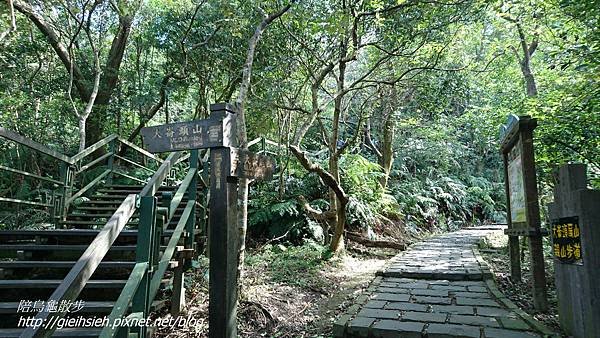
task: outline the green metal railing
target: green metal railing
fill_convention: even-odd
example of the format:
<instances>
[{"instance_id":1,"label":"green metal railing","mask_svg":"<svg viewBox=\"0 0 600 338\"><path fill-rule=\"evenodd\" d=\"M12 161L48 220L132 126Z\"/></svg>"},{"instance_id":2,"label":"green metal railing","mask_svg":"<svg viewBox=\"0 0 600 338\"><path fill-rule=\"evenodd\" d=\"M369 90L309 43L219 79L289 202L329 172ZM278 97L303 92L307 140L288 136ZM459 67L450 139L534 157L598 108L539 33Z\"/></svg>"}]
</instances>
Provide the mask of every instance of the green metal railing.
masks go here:
<instances>
[{"instance_id":1,"label":"green metal railing","mask_svg":"<svg viewBox=\"0 0 600 338\"><path fill-rule=\"evenodd\" d=\"M163 277L169 266L175 267L173 281L172 313L177 313L181 308L181 296L183 292L183 270L191 258L194 248L196 197L198 170L198 151L194 149L189 157L190 165L187 173L174 195L163 194L162 206L158 206L156 194L159 188L165 181L171 170L183 156L180 152L170 154L162 163L139 194L131 194L127 196L94 240L49 299L58 303L64 300L75 300L109 250L114 241L138 209L140 214L138 232L138 242L136 248L136 263L109 317L109 324L101 333L101 337L127 336L134 332L139 337L147 337L147 328L136 328L131 332L129 327L116 327L111 324L119 318L125 318L131 307L131 312L127 317L148 318L150 307L159 290ZM159 250L162 236L187 192L188 198L185 208L162 254ZM37 328L27 328L22 337L50 337L55 328L42 326ZM45 308L35 317L48 322L67 313L48 312Z\"/></svg>"},{"instance_id":2,"label":"green metal railing","mask_svg":"<svg viewBox=\"0 0 600 338\"><path fill-rule=\"evenodd\" d=\"M115 135L111 135L71 157L66 156L28 139L0 127L0 136L49 156L59 161L61 179L46 177L0 165L1 170L55 184L60 191L60 202L55 205L1 197L0 201L60 209L59 217L65 218L71 205L78 198L86 195L103 181L110 183L115 175L131 179L130 175L117 171L114 162L121 161L147 172L152 175L139 194L131 194L126 197L48 300L58 302L76 299L110 249L113 243L139 208L138 242L136 248L136 263L109 317L110 324L119 318L148 318L150 307L157 294L168 267L174 267L173 280L172 313L177 316L182 306L184 268L189 268L195 245L198 176L204 171L203 182L205 186L207 164L199 171L199 150L193 150L186 154L179 152L171 153L164 161L131 143ZM166 184L174 166L189 160L189 168L174 194L163 193L160 207L156 195L160 186ZM138 328L116 327L109 325L101 333L100 337L128 336L135 333L138 337L147 337L147 329ZM160 248L162 234L172 221L186 194L187 198L183 212L161 255ZM161 165L155 170L124 156L124 151L119 147L126 147ZM50 337L56 327L27 327L21 336L25 337ZM50 312L44 309L35 317L46 322L65 316L65 312ZM86 172L104 164L107 168L87 181L80 179ZM91 156L102 149L106 152L99 156ZM200 212L203 222L206 213L204 209Z\"/></svg>"},{"instance_id":3,"label":"green metal railing","mask_svg":"<svg viewBox=\"0 0 600 338\"><path fill-rule=\"evenodd\" d=\"M193 252L194 246L196 195L198 171L198 150L192 150L190 157L190 166L188 172L176 191L174 195L163 194L162 205L157 206L157 199L154 195L155 191L155 186L151 181L140 194L140 219L136 257L136 266L130 276L109 317L109 325L104 328L100 336L104 338L119 336L127 337L131 333L128 327L116 327L111 324L125 316L131 304L131 312L128 317L148 318L150 307L157 294L164 275L170 265L175 265L171 313L177 315L181 309L181 301L184 290L183 285L183 272L186 261L192 257L184 252ZM182 203L183 197L187 192L188 198L185 208L168 242L167 246L160 257L158 253L162 233L170 223L176 211ZM140 338L148 336L146 328L136 328L134 333ZM181 239L185 239L185 246L180 246ZM160 172L156 172L155 176L160 176ZM177 257L177 253L183 253Z\"/></svg>"},{"instance_id":4,"label":"green metal railing","mask_svg":"<svg viewBox=\"0 0 600 338\"><path fill-rule=\"evenodd\" d=\"M65 219L70 208L77 199L88 194L103 181L111 183L116 175L138 183L145 183L145 181L124 172L117 167L115 163L124 163L150 174L154 173L155 169L150 168L146 165L136 162L135 155L141 156L142 162L149 160L159 165L163 162L161 159L130 142L115 135L111 135L101 140L80 152L70 157L4 128L0 126L0 137L8 140L58 161L59 177L47 177L4 165L0 165L0 170L36 180L53 184L51 197L43 201L32 201L8 196L0 198L1 202L48 208L51 216L59 227L59 221ZM86 174L91 170L104 165L106 169L89 178ZM128 149L134 152L128 158L124 156ZM99 156L91 156L100 151L105 152Z\"/></svg>"}]
</instances>

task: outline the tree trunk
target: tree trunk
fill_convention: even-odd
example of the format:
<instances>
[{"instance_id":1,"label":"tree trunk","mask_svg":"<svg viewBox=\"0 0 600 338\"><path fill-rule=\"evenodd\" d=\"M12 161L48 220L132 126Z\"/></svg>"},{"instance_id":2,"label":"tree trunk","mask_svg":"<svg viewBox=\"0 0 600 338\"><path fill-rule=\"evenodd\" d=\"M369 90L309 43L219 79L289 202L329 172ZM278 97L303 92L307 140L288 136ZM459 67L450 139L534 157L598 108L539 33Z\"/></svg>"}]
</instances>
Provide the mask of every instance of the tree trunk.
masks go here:
<instances>
[{"instance_id":1,"label":"tree trunk","mask_svg":"<svg viewBox=\"0 0 600 338\"><path fill-rule=\"evenodd\" d=\"M290 3L277 11L265 16L261 22L256 28L254 33L249 42L246 60L243 67L242 74L242 80L236 104L238 110L237 123L237 134L240 149L248 149L247 145L248 141L245 118L245 104L250 86L251 80L252 67L256 48L261 37L265 29L276 19L280 17L290 9L291 5ZM239 294L243 296L243 286L242 282L245 254L245 241L247 233L248 207L249 186L250 180L241 177L238 182L239 186L238 191L238 228L239 232L238 253L238 278Z\"/></svg>"},{"instance_id":2,"label":"tree trunk","mask_svg":"<svg viewBox=\"0 0 600 338\"><path fill-rule=\"evenodd\" d=\"M328 171L311 162L301 150L296 145L291 145L288 147L295 156L303 167L310 172L316 173L327 186L333 191L337 198L336 200L337 207L335 210L331 209L327 212L323 213L323 216L329 218L337 218L337 221L334 226L334 235L330 245L331 252L337 252L343 249L343 232L345 224L346 214L346 208L348 201L348 197L336 178Z\"/></svg>"},{"instance_id":3,"label":"tree trunk","mask_svg":"<svg viewBox=\"0 0 600 338\"><path fill-rule=\"evenodd\" d=\"M526 64L522 64L521 68L525 80L526 86L526 90L527 96L531 97L535 97L538 94L535 78L531 70L529 62L529 58Z\"/></svg>"},{"instance_id":4,"label":"tree trunk","mask_svg":"<svg viewBox=\"0 0 600 338\"><path fill-rule=\"evenodd\" d=\"M392 111L389 111L385 113L386 119L384 123L383 138L382 149L381 153L380 164L383 170L383 175L380 182L383 188L387 188L387 186L393 162L393 143L395 132L395 122Z\"/></svg>"},{"instance_id":5,"label":"tree trunk","mask_svg":"<svg viewBox=\"0 0 600 338\"><path fill-rule=\"evenodd\" d=\"M83 115L78 118L78 125L80 138L79 143L79 152L83 151L86 147L86 119Z\"/></svg>"},{"instance_id":6,"label":"tree trunk","mask_svg":"<svg viewBox=\"0 0 600 338\"><path fill-rule=\"evenodd\" d=\"M343 95L340 94L335 97L334 104L334 113L332 125L332 134L329 142L330 148L329 172L336 182L340 182L339 171L339 156L341 156L338 151L339 127L342 113ZM330 209L336 211L336 217L334 220L334 234L330 246L331 252L338 252L344 250L344 243L343 234L345 226L346 214L346 201L341 201L334 191L330 189ZM339 75L337 79L337 92L341 93L344 89L346 65L346 61L340 61L338 67L339 71ZM342 42L342 49L345 55L345 46Z\"/></svg>"}]
</instances>

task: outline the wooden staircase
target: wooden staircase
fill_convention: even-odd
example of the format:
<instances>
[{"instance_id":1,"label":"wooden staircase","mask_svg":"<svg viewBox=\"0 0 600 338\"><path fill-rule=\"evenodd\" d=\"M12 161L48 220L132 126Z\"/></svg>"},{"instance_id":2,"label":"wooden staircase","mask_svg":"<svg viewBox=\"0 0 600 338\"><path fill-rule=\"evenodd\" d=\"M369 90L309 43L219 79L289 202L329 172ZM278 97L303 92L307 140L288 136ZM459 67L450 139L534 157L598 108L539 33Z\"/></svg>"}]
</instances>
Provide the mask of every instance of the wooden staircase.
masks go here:
<instances>
[{"instance_id":1,"label":"wooden staircase","mask_svg":"<svg viewBox=\"0 0 600 338\"><path fill-rule=\"evenodd\" d=\"M0 337L18 337L24 329L18 327L20 317L35 316L35 312L18 312L19 306L24 307L23 300L45 302L62 281L65 276L118 207L129 194L138 194L143 189L142 185L108 185L96 190L93 196L73 208L65 219L59 222L66 228L62 229L32 230L0 230L0 291ZM81 301L82 308L68 315L90 317L107 316L112 310L116 300L122 291L135 264L139 217L139 209L126 225L80 294L77 300ZM54 336L89 337L97 337L101 330L94 328L71 328L55 331ZM187 200L185 195L162 236L166 238L171 235L185 208ZM175 194L176 186L158 188L158 204L162 203L163 193ZM162 281L162 293L172 282L172 272L167 272ZM162 299L153 301L151 309L158 310L166 305L166 301ZM167 246L161 245L161 254Z\"/></svg>"},{"instance_id":2,"label":"wooden staircase","mask_svg":"<svg viewBox=\"0 0 600 338\"><path fill-rule=\"evenodd\" d=\"M14 196L0 196L1 208L13 205L43 209L55 225L33 230L28 224L17 230L0 230L0 337L126 337L132 334L141 338L151 336L152 328L109 327L118 318L148 318L151 312L169 305L172 315L177 316L182 307L184 291L183 282L184 270L191 265L200 231L206 216L198 197L206 197L206 187L201 175L198 151L174 152L162 159L115 135L111 135L71 157L67 156L6 129L0 126L0 138L7 140L20 151L33 151L51 166L41 174L0 164L0 170L45 185L46 191L52 191L50 198L27 200ZM67 324L65 328L57 328L56 322L63 319L109 319L109 325L92 326ZM44 321L41 327L32 327L33 320ZM51 327L43 327L50 322Z\"/></svg>"}]
</instances>

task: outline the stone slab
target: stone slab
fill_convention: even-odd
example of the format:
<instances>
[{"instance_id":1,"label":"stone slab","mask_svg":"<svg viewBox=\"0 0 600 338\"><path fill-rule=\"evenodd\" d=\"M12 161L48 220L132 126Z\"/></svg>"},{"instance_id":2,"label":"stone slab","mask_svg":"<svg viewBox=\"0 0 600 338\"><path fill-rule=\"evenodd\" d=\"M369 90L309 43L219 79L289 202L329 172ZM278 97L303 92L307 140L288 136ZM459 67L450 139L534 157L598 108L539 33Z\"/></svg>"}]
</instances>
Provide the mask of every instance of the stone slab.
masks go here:
<instances>
[{"instance_id":1,"label":"stone slab","mask_svg":"<svg viewBox=\"0 0 600 338\"><path fill-rule=\"evenodd\" d=\"M480 338L480 328L475 326L460 325L444 324L430 324L427 330L427 337L430 338Z\"/></svg>"},{"instance_id":2,"label":"stone slab","mask_svg":"<svg viewBox=\"0 0 600 338\"><path fill-rule=\"evenodd\" d=\"M413 311L426 312L428 309L428 305L411 303L407 302L389 302L385 305L384 309L396 310Z\"/></svg>"},{"instance_id":3,"label":"stone slab","mask_svg":"<svg viewBox=\"0 0 600 338\"><path fill-rule=\"evenodd\" d=\"M358 316L361 317L365 317L381 319L399 319L400 313L400 312L396 310L376 309L371 309L365 308L359 311Z\"/></svg>"},{"instance_id":4,"label":"stone slab","mask_svg":"<svg viewBox=\"0 0 600 338\"><path fill-rule=\"evenodd\" d=\"M495 327L500 327L500 325L496 319L492 317L478 316L467 315L451 314L449 320L450 323L462 324L478 326Z\"/></svg>"},{"instance_id":5,"label":"stone slab","mask_svg":"<svg viewBox=\"0 0 600 338\"><path fill-rule=\"evenodd\" d=\"M413 298L417 303L428 304L443 304L450 305L452 301L452 299L448 297L443 297L423 296L413 296Z\"/></svg>"},{"instance_id":6,"label":"stone slab","mask_svg":"<svg viewBox=\"0 0 600 338\"><path fill-rule=\"evenodd\" d=\"M499 317L498 319L504 328L508 329L517 330L530 330L530 328L528 324L524 321L520 319L509 318L503 317Z\"/></svg>"},{"instance_id":7,"label":"stone slab","mask_svg":"<svg viewBox=\"0 0 600 338\"><path fill-rule=\"evenodd\" d=\"M447 313L462 314L473 315L474 313L474 307L470 306L447 305L433 305L432 308L434 313Z\"/></svg>"},{"instance_id":8,"label":"stone slab","mask_svg":"<svg viewBox=\"0 0 600 338\"><path fill-rule=\"evenodd\" d=\"M447 318L447 314L437 313L410 312L404 312L402 315L402 321L416 321L432 323L444 323Z\"/></svg>"},{"instance_id":9,"label":"stone slab","mask_svg":"<svg viewBox=\"0 0 600 338\"><path fill-rule=\"evenodd\" d=\"M377 322L372 326L371 333L371 337L382 338L421 338L425 323L413 322L403 322L391 320L382 320Z\"/></svg>"},{"instance_id":10,"label":"stone slab","mask_svg":"<svg viewBox=\"0 0 600 338\"><path fill-rule=\"evenodd\" d=\"M372 300L389 301L401 302L402 301L407 301L410 299L410 295L406 294L383 293L382 293L376 292L371 297Z\"/></svg>"},{"instance_id":11,"label":"stone slab","mask_svg":"<svg viewBox=\"0 0 600 338\"><path fill-rule=\"evenodd\" d=\"M490 328L485 328L484 331L485 338L540 338L541 336L533 332L523 331L518 331L502 329Z\"/></svg>"},{"instance_id":12,"label":"stone slab","mask_svg":"<svg viewBox=\"0 0 600 338\"><path fill-rule=\"evenodd\" d=\"M356 317L348 323L347 329L346 329L348 333L354 335L367 337L369 333L369 329L371 325L375 322L376 318Z\"/></svg>"},{"instance_id":13,"label":"stone slab","mask_svg":"<svg viewBox=\"0 0 600 338\"><path fill-rule=\"evenodd\" d=\"M456 297L456 304L459 305L464 305L481 306L496 307L500 307L500 303L499 305L496 301L489 299L480 299L472 298L460 297Z\"/></svg>"}]
</instances>

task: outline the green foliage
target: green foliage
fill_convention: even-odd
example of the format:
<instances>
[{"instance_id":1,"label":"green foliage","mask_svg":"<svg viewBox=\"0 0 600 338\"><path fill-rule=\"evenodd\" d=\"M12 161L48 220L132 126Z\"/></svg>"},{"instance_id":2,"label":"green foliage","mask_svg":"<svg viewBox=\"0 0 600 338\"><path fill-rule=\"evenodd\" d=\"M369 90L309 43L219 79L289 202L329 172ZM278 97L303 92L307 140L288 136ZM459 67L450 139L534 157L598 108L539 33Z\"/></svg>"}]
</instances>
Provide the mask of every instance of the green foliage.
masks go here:
<instances>
[{"instance_id":1,"label":"green foliage","mask_svg":"<svg viewBox=\"0 0 600 338\"><path fill-rule=\"evenodd\" d=\"M305 287L318 287L323 284L323 279L319 276L319 272L327 261L328 253L326 248L312 241L307 241L302 246L267 245L258 252L254 252L246 257L246 264L254 269L258 269L261 267L265 269L272 281L278 283L283 283L294 286Z\"/></svg>"},{"instance_id":2,"label":"green foliage","mask_svg":"<svg viewBox=\"0 0 600 338\"><path fill-rule=\"evenodd\" d=\"M257 46L252 71L251 95L245 106L248 135L266 135L284 143L293 142L293 134L311 120L312 111L319 113L300 145L314 155L332 142L350 145L339 159L341 185L349 195L348 224L362 228L376 224L384 217L402 221L410 229L452 229L476 220L503 220L504 198L502 163L498 153L497 129L509 113L532 115L538 119L535 141L538 174L543 202L551 196L553 167L567 162L588 163L592 185L600 187L600 61L599 0L463 1L446 4L389 0L337 2L310 0L292 3L292 9L268 27ZM142 2L138 12L124 2L117 8L122 14L135 15L115 88L107 106L93 112L106 134L115 132L127 137L147 118L149 125L207 117L209 104L236 99L249 40L264 15L285 5L287 1L190 1L154 0ZM67 154L76 153L79 135L73 105L83 106L76 87L69 91L69 72L42 32L24 15L17 12L17 30L0 43L0 125ZM301 194L318 210L328 209L328 190L316 175L310 174L282 150L278 159L282 177L252 187L248 230L255 238L268 239L288 234L281 240L301 243L304 238L313 237L319 225L307 218L296 198ZM81 18L81 2L49 2L31 0L32 5L59 33L62 45L69 45L75 16ZM0 163L57 178L59 165L6 143L0 143ZM89 26L105 60L118 24L118 10L102 2ZM0 177L0 195L40 201L53 187L4 173ZM527 97L520 62L522 54L516 22L520 23L527 43L539 36L539 44L530 61L539 92L537 97ZM85 33L74 38L73 53L87 84L91 84L93 54ZM387 187L382 188L384 165L379 151L384 143L385 118L391 116L393 162ZM343 49L349 53L344 91L339 91L340 57ZM341 122L334 126L333 111L337 94L341 94ZM123 166L124 173L142 180L148 177L147 171ZM91 181L103 168L95 168L77 178L79 184ZM312 160L327 169L330 151L324 151ZM364 16L352 34L355 14L393 8ZM321 68L332 65L319 85L311 87ZM364 131L367 119L372 129L372 144L367 146ZM130 179L115 176L116 183L138 183ZM9 21L5 5L0 13L3 24ZM339 139L327 138L339 126ZM162 101L162 106L150 117L151 108ZM354 37L361 47L355 53ZM173 179L182 180L183 169Z\"/></svg>"}]
</instances>

